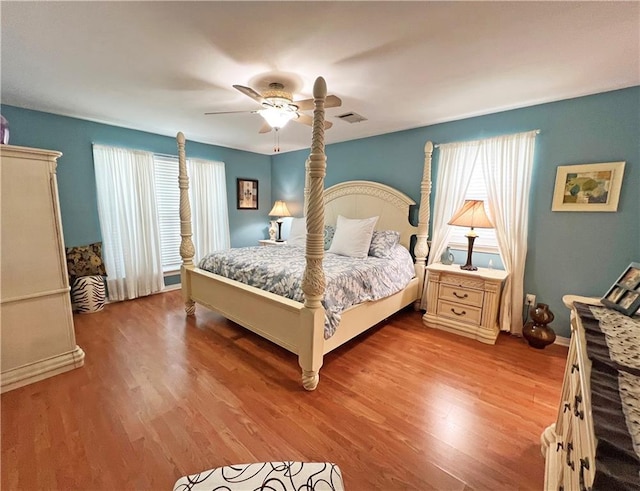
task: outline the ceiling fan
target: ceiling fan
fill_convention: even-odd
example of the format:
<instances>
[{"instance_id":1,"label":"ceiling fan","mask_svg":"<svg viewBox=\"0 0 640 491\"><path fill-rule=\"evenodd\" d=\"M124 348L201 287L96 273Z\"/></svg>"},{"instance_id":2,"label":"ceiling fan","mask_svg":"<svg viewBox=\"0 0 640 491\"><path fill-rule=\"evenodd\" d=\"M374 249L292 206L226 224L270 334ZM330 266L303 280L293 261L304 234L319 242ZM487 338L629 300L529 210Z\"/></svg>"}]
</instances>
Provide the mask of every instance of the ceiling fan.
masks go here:
<instances>
[{"instance_id":1,"label":"ceiling fan","mask_svg":"<svg viewBox=\"0 0 640 491\"><path fill-rule=\"evenodd\" d=\"M309 99L293 101L291 92L285 90L284 85L278 82L272 82L262 94L249 87L234 84L233 87L260 104L262 109L246 111L207 112L205 115L240 113L258 113L264 118L265 122L258 133L267 133L273 129L277 131L283 127L291 120L305 125L312 126L313 118L301 111L314 109L314 99ZM339 107L342 103L341 99L336 96L328 95L325 102L325 108ZM329 129L333 124L325 120L325 129Z\"/></svg>"}]
</instances>

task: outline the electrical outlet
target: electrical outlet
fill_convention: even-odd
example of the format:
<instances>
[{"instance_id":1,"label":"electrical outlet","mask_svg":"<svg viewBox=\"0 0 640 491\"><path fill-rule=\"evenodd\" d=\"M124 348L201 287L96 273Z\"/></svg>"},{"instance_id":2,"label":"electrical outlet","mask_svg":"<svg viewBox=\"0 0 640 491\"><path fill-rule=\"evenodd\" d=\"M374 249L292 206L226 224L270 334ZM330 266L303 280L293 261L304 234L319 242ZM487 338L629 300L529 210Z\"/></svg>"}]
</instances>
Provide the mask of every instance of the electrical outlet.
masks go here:
<instances>
[{"instance_id":1,"label":"electrical outlet","mask_svg":"<svg viewBox=\"0 0 640 491\"><path fill-rule=\"evenodd\" d=\"M536 295L532 294L526 294L526 296L525 300L528 305L532 306L535 304L536 300Z\"/></svg>"}]
</instances>

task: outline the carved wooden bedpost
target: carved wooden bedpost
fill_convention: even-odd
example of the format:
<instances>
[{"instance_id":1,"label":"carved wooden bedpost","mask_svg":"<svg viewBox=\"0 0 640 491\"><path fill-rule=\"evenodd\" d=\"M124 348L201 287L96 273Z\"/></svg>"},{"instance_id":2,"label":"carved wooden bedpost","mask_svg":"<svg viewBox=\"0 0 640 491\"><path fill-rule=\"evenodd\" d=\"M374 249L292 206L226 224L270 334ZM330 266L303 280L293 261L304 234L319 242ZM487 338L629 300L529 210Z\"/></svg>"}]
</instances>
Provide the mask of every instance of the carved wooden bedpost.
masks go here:
<instances>
[{"instance_id":1,"label":"carved wooden bedpost","mask_svg":"<svg viewBox=\"0 0 640 491\"><path fill-rule=\"evenodd\" d=\"M421 186L421 195L419 213L419 218L417 235L417 241L414 250L416 265L416 273L420 279L421 291L421 295L424 290L426 259L429 253L428 238L428 230L430 218L430 211L431 177L431 167L433 148L433 142L427 141L424 147L425 156ZM414 303L414 309L419 310L422 299L417 299Z\"/></svg>"},{"instance_id":2,"label":"carved wooden bedpost","mask_svg":"<svg viewBox=\"0 0 640 491\"><path fill-rule=\"evenodd\" d=\"M194 269L193 259L195 252L192 236L191 211L188 192L189 186L189 180L186 167L185 146L185 138L183 132L178 132L177 137L179 164L180 211L180 219L181 237L180 254L182 258L181 275L182 291L187 315L194 315L195 311L195 303L191 298L190 294L191 290L190 281L190 277L186 270Z\"/></svg>"},{"instance_id":3,"label":"carved wooden bedpost","mask_svg":"<svg viewBox=\"0 0 640 491\"><path fill-rule=\"evenodd\" d=\"M303 215L306 217L308 209L309 193L309 170L310 160L308 157L305 161L305 179L303 200Z\"/></svg>"},{"instance_id":4,"label":"carved wooden bedpost","mask_svg":"<svg viewBox=\"0 0 640 491\"><path fill-rule=\"evenodd\" d=\"M306 180L308 191L305 202L307 236L306 241L306 266L302 282L305 309L302 315L310 317L304 325L313 327L313 333L301 333L301 339L306 340L300 345L299 360L302 371L302 381L305 389L314 390L319 382L319 370L322 364L324 333L324 313L321 302L324 296L325 286L325 277L323 269L324 243L324 179L326 172L326 156L324 150L324 108L327 91L326 82L321 76L315 80L313 91L315 105L313 118L311 151L308 163L308 170Z\"/></svg>"}]
</instances>

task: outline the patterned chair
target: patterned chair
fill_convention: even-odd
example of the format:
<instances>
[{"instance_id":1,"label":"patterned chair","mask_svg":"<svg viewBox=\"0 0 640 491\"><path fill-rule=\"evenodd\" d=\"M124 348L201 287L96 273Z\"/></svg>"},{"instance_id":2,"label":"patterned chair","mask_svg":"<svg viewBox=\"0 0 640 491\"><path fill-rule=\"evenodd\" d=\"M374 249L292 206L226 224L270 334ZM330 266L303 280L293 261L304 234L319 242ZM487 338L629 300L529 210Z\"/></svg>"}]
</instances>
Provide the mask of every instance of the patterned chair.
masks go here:
<instances>
[{"instance_id":1,"label":"patterned chair","mask_svg":"<svg viewBox=\"0 0 640 491\"><path fill-rule=\"evenodd\" d=\"M78 246L66 248L67 267L71 289L71 298L73 310L79 313L93 313L103 310L106 297L106 290L104 278L106 274L106 269L102 259L102 244L98 242L84 246Z\"/></svg>"}]
</instances>

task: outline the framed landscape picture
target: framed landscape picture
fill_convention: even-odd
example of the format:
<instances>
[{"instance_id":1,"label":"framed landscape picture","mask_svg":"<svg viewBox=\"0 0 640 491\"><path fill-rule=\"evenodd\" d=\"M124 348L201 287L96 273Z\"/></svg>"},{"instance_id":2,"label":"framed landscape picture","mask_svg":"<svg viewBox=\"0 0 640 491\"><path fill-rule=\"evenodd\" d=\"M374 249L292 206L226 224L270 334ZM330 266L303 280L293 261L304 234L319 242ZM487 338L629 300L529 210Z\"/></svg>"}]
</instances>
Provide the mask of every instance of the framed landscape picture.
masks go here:
<instances>
[{"instance_id":1,"label":"framed landscape picture","mask_svg":"<svg viewBox=\"0 0 640 491\"><path fill-rule=\"evenodd\" d=\"M253 179L237 178L237 209L254 210L258 210L258 180Z\"/></svg>"},{"instance_id":2,"label":"framed landscape picture","mask_svg":"<svg viewBox=\"0 0 640 491\"><path fill-rule=\"evenodd\" d=\"M617 210L625 163L625 161L619 162L599 163L578 165L558 166L553 198L552 211L616 212Z\"/></svg>"},{"instance_id":3,"label":"framed landscape picture","mask_svg":"<svg viewBox=\"0 0 640 491\"><path fill-rule=\"evenodd\" d=\"M640 263L633 262L627 267L601 300L604 305L619 311L629 316L634 315L640 307Z\"/></svg>"}]
</instances>

